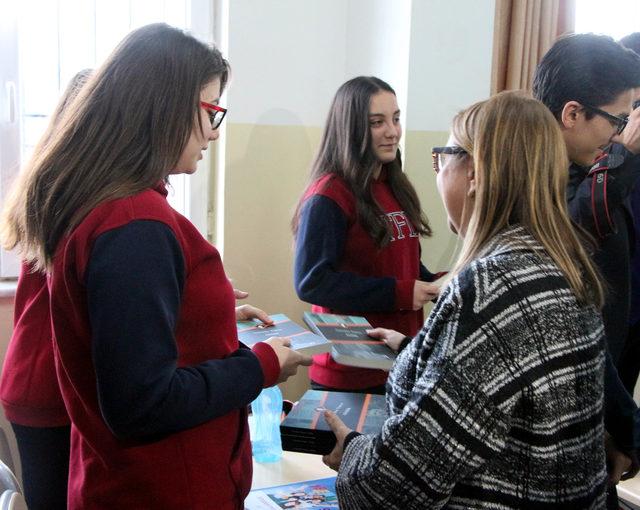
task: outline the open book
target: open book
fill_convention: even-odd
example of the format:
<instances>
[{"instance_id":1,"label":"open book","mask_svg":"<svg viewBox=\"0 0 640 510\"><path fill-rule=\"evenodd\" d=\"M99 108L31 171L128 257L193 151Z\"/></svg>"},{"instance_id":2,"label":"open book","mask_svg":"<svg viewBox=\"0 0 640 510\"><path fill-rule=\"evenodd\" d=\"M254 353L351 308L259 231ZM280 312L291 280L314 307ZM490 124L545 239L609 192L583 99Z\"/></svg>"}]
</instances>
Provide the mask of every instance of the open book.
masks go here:
<instances>
[{"instance_id":1,"label":"open book","mask_svg":"<svg viewBox=\"0 0 640 510\"><path fill-rule=\"evenodd\" d=\"M237 321L238 337L239 341L250 347L258 342L267 340L272 337L289 337L291 340L291 348L303 354L310 355L329 352L331 349L331 343L323 337L310 332L292 321L285 314L275 314L270 316L274 322L274 326L267 326L257 319L250 321Z\"/></svg>"},{"instance_id":2,"label":"open book","mask_svg":"<svg viewBox=\"0 0 640 510\"><path fill-rule=\"evenodd\" d=\"M365 331L373 328L364 317L305 312L303 316L303 320L313 332L324 337L332 343L331 355L335 362L340 364L357 367L390 370L397 356L384 342L370 338Z\"/></svg>"}]
</instances>

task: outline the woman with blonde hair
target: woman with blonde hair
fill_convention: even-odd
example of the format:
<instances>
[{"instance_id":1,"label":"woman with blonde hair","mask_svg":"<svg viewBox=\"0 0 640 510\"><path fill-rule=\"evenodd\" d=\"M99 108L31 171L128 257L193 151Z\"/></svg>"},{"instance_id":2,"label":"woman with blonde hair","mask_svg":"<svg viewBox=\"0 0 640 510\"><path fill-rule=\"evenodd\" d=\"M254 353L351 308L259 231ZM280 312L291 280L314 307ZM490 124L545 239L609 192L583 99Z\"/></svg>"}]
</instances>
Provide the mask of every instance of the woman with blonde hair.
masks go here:
<instances>
[{"instance_id":1,"label":"woman with blonde hair","mask_svg":"<svg viewBox=\"0 0 640 510\"><path fill-rule=\"evenodd\" d=\"M326 413L339 442L324 461L338 471L337 489L341 508L420 508L586 509L603 507L606 476L602 419L604 343L602 322L598 311L604 299L599 276L569 218L565 199L567 153L556 121L542 103L515 93L504 93L469 107L455 117L448 145L433 150L438 187L452 228L463 240L461 252L434 309L419 335L401 352L389 378L387 405L389 416L379 435L372 437L351 432L333 413ZM404 335L386 329L382 333L389 344L397 345Z\"/></svg>"}]
</instances>

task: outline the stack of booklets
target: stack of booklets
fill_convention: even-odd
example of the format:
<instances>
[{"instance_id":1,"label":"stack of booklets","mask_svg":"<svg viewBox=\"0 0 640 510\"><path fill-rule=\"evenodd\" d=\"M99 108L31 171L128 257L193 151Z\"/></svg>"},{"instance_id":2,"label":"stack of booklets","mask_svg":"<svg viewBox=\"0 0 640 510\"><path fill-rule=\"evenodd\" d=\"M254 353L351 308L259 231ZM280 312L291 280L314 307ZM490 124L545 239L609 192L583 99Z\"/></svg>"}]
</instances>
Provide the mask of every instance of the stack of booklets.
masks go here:
<instances>
[{"instance_id":1,"label":"stack of booklets","mask_svg":"<svg viewBox=\"0 0 640 510\"><path fill-rule=\"evenodd\" d=\"M313 332L324 337L332 343L331 355L335 362L340 364L357 367L390 370L397 355L383 342L367 336L366 329L373 329L369 322L363 317L318 313L304 312L303 320Z\"/></svg>"},{"instance_id":2,"label":"stack of booklets","mask_svg":"<svg viewBox=\"0 0 640 510\"><path fill-rule=\"evenodd\" d=\"M322 479L305 481L268 488L252 490L245 501L245 510L280 510L284 508L289 508L315 510L322 510L339 509L335 486L336 477Z\"/></svg>"},{"instance_id":3,"label":"stack of booklets","mask_svg":"<svg viewBox=\"0 0 640 510\"><path fill-rule=\"evenodd\" d=\"M310 355L330 352L331 348L331 343L323 337L310 332L289 319L285 314L275 314L270 316L274 323L272 326L267 326L260 321L256 319L249 321L237 321L238 337L239 341L250 347L258 342L267 340L272 337L289 337L291 340L291 348L306 355Z\"/></svg>"},{"instance_id":4,"label":"stack of booklets","mask_svg":"<svg viewBox=\"0 0 640 510\"><path fill-rule=\"evenodd\" d=\"M324 410L328 409L336 413L341 420L351 429L366 434L375 434L379 433L386 418L385 397L381 395L355 393L308 390L281 423L280 427L283 450L324 455L330 453L337 441L334 434L324 418Z\"/></svg>"}]
</instances>

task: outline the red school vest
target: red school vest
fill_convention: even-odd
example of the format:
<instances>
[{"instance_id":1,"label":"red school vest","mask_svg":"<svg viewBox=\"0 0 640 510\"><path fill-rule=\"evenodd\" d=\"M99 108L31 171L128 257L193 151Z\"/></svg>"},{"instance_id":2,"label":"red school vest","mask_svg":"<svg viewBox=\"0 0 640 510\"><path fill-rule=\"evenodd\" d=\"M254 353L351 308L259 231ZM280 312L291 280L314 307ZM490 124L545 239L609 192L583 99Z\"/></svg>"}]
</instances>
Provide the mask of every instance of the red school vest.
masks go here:
<instances>
[{"instance_id":1,"label":"red school vest","mask_svg":"<svg viewBox=\"0 0 640 510\"><path fill-rule=\"evenodd\" d=\"M396 330L410 336L415 335L423 325L423 310L412 311L414 284L420 273L420 252L419 237L391 190L384 169L379 178L372 183L372 195L390 222L394 239L382 249L378 248L371 237L357 220L355 197L344 180L336 175L325 175L310 187L306 194L305 199L315 194L326 196L336 202L347 218L348 226L344 251L338 270L351 272L364 276L392 277L396 279L396 310L382 313L364 313L312 305L313 312L363 316L375 327L382 327ZM385 384L388 373L384 371L350 367L335 363L329 353L313 356L313 364L309 370L310 379L328 387L360 389Z\"/></svg>"},{"instance_id":2,"label":"red school vest","mask_svg":"<svg viewBox=\"0 0 640 510\"><path fill-rule=\"evenodd\" d=\"M147 190L134 196L105 203L94 209L58 247L49 284L50 290L57 367L63 396L72 421L68 509L241 509L251 484L252 464L246 410L234 410L226 415L152 443L131 445L119 440L110 432L102 418L97 400L96 381L91 359L91 331L83 282L93 243L100 234L136 220L153 220L163 222L171 228L183 250L185 265L185 281L176 333L179 366L201 363L206 360L223 358L238 349L233 290L224 272L219 253L197 231L189 221L170 207L164 195L155 190Z\"/></svg>"},{"instance_id":3,"label":"red school vest","mask_svg":"<svg viewBox=\"0 0 640 510\"><path fill-rule=\"evenodd\" d=\"M57 427L69 425L70 421L60 391L55 370L49 304L49 293L45 273L33 272L29 265L22 263L14 304L14 327L2 370L0 382L0 399L7 419L12 423L32 427Z\"/></svg>"}]
</instances>

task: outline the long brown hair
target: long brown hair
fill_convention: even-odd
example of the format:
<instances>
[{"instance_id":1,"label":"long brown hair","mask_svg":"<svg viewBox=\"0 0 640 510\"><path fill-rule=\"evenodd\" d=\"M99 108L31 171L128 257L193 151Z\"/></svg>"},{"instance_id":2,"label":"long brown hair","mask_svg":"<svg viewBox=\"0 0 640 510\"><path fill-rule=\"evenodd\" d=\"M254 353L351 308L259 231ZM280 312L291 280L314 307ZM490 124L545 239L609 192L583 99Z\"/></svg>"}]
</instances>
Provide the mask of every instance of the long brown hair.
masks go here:
<instances>
[{"instance_id":1,"label":"long brown hair","mask_svg":"<svg viewBox=\"0 0 640 510\"><path fill-rule=\"evenodd\" d=\"M564 141L556 120L543 104L518 92L503 92L486 101L477 103L456 115L453 121L452 134L459 144L473 159L476 188L468 225L460 253L450 278L483 253L484 248L495 235L510 225L520 224L541 244L563 273L580 303L603 306L604 292L599 274L585 248L585 244L593 246L591 238L570 220L566 200L566 190L568 178L568 158Z\"/></svg>"},{"instance_id":2,"label":"long brown hair","mask_svg":"<svg viewBox=\"0 0 640 510\"><path fill-rule=\"evenodd\" d=\"M335 174L344 179L355 196L358 220L380 248L386 245L391 241L391 232L382 210L373 197L371 190L374 173L379 163L373 152L369 122L369 109L371 97L381 91L385 91L395 94L394 90L385 82L375 77L360 76L346 82L338 90L333 100L324 129L319 150L312 164L310 184L326 174ZM393 162L383 165L391 190L409 219L420 235L431 236L431 230L426 216L422 211L416 191L402 170L399 150ZM302 206L302 198L297 206L292 222L292 231L297 234L300 210Z\"/></svg>"},{"instance_id":3,"label":"long brown hair","mask_svg":"<svg viewBox=\"0 0 640 510\"><path fill-rule=\"evenodd\" d=\"M199 102L201 89L218 77L223 90L228 77L229 65L217 49L208 46L182 31L164 24L151 24L128 34L98 70L92 76L66 111L48 142L38 148L24 170L24 178L19 179L15 209L4 216L1 232L4 246L9 249L18 246L23 257L40 269L49 267L58 244L90 211L103 201L129 196L155 185L164 179L177 163L188 141L196 119L200 128Z\"/></svg>"}]
</instances>

